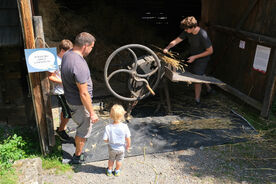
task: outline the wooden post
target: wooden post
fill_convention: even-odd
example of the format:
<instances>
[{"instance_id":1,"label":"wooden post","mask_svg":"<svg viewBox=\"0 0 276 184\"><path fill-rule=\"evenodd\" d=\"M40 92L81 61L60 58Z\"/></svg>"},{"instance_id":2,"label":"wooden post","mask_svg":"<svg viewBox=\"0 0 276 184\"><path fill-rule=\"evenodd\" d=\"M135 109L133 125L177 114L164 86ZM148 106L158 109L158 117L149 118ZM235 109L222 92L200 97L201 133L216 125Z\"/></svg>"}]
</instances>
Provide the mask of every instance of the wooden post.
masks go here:
<instances>
[{"instance_id":1,"label":"wooden post","mask_svg":"<svg viewBox=\"0 0 276 184\"><path fill-rule=\"evenodd\" d=\"M40 72L40 76L41 84L44 106L45 111L48 137L49 145L53 147L55 144L55 139L54 130L52 113L51 106L51 96L49 95L50 93L50 83L48 77L48 73L46 72ZM40 16L33 16L34 29L35 39L36 37L35 42L36 48L45 48L45 41L44 37L43 26L42 17Z\"/></svg>"},{"instance_id":2,"label":"wooden post","mask_svg":"<svg viewBox=\"0 0 276 184\"><path fill-rule=\"evenodd\" d=\"M161 81L163 81L164 88L166 99L167 105L168 109L167 107L168 114L171 114L172 110L171 112L171 103L169 93L168 82L166 78L165 78Z\"/></svg>"},{"instance_id":3,"label":"wooden post","mask_svg":"<svg viewBox=\"0 0 276 184\"><path fill-rule=\"evenodd\" d=\"M261 116L268 118L269 116L270 109L272 104L272 102L274 95L275 91L274 91L276 83L276 49L274 49L273 51L272 49L271 62L272 62L271 66L271 70L269 74L268 73L268 78L265 91L265 95L263 100L263 104L261 112Z\"/></svg>"},{"instance_id":4,"label":"wooden post","mask_svg":"<svg viewBox=\"0 0 276 184\"><path fill-rule=\"evenodd\" d=\"M40 73L30 73L29 75L29 79L32 96L33 103L36 121L39 137L41 151L43 155L49 154L48 137L47 132L46 117L44 108L43 104L44 104L42 96L40 77ZM18 7L21 24L24 41L25 48L30 49L34 49L35 47L34 31L33 30L32 17L30 0L17 0Z\"/></svg>"}]
</instances>

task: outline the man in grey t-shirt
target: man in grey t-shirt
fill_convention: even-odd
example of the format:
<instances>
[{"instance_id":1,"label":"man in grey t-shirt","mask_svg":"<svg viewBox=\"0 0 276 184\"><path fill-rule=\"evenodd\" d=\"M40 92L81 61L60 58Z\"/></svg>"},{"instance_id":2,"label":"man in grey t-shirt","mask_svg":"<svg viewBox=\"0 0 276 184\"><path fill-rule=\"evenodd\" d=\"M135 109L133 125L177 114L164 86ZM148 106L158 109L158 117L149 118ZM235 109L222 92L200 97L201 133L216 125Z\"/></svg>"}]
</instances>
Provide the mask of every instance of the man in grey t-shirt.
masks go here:
<instances>
[{"instance_id":1,"label":"man in grey t-shirt","mask_svg":"<svg viewBox=\"0 0 276 184\"><path fill-rule=\"evenodd\" d=\"M213 52L213 48L210 40L208 36L206 31L198 26L195 17L191 16L192 17L187 17L181 21L181 26L184 30L177 38L170 42L168 46L162 52L167 53L169 49L173 47L181 42L187 38L190 45L190 54L191 56L189 57L187 62L192 64L191 65L191 72L197 75L203 75L205 72L210 56ZM195 83L195 100L196 104L199 104L200 102L201 89L202 87L201 83ZM206 84L207 88L207 94L211 92L211 88L209 84Z\"/></svg>"},{"instance_id":2,"label":"man in grey t-shirt","mask_svg":"<svg viewBox=\"0 0 276 184\"><path fill-rule=\"evenodd\" d=\"M94 112L92 104L92 97L93 87L89 68L84 58L89 55L93 48L96 40L90 33L83 32L76 36L73 48L74 49L70 50L63 55L61 69L61 75L63 83L65 97L71 110L72 118L78 125L76 134L75 138L76 148L75 153L71 161L72 164L79 164L84 162L83 158L81 158L83 148L85 144L86 140L90 135L92 130L92 124L98 122L98 115Z\"/></svg>"}]
</instances>

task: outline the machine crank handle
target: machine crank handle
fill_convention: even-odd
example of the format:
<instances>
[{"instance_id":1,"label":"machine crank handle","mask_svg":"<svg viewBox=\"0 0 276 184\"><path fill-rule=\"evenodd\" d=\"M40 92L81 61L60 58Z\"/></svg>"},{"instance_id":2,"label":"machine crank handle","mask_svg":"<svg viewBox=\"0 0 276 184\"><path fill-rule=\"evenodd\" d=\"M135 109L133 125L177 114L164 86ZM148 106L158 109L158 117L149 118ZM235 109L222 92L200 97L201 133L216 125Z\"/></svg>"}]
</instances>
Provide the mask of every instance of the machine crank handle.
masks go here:
<instances>
[{"instance_id":1,"label":"machine crank handle","mask_svg":"<svg viewBox=\"0 0 276 184\"><path fill-rule=\"evenodd\" d=\"M154 97L155 93L152 89L149 84L146 84L146 85L147 88Z\"/></svg>"}]
</instances>

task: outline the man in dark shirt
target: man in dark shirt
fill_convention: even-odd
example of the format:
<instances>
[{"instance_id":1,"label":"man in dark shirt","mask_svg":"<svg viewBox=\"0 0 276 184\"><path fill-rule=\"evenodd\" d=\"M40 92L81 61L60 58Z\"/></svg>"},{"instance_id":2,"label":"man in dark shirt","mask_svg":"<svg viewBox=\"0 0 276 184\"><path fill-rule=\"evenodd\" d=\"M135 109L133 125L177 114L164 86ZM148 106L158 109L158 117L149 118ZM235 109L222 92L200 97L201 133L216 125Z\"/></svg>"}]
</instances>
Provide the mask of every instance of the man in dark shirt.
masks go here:
<instances>
[{"instance_id":1,"label":"man in dark shirt","mask_svg":"<svg viewBox=\"0 0 276 184\"><path fill-rule=\"evenodd\" d=\"M210 40L208 36L206 31L198 26L195 17L191 16L192 17L187 17L181 21L181 26L184 30L177 38L170 42L168 46L162 52L167 53L169 49L173 47L181 42L187 38L190 46L190 54L191 56L189 57L187 62L192 64L191 65L191 72L194 74L199 75L203 75L205 72L210 56L213 52L213 48ZM199 104L200 102L201 89L202 87L201 83L195 83L195 100L196 104ZM212 89L211 89L210 85L206 84L207 88L207 93L210 93Z\"/></svg>"},{"instance_id":2,"label":"man in dark shirt","mask_svg":"<svg viewBox=\"0 0 276 184\"><path fill-rule=\"evenodd\" d=\"M61 74L64 90L64 94L70 108L72 112L71 111L72 118L78 125L75 138L76 148L75 153L71 162L73 164L78 164L83 163L84 159L81 157L83 148L85 144L86 140L90 135L92 130L92 125L98 121L98 115L94 112L92 104L93 88L90 72L88 65L84 58L89 55L93 48L96 40L90 33L83 32L76 36L74 45L72 50L70 50L63 55L61 69Z\"/></svg>"}]
</instances>

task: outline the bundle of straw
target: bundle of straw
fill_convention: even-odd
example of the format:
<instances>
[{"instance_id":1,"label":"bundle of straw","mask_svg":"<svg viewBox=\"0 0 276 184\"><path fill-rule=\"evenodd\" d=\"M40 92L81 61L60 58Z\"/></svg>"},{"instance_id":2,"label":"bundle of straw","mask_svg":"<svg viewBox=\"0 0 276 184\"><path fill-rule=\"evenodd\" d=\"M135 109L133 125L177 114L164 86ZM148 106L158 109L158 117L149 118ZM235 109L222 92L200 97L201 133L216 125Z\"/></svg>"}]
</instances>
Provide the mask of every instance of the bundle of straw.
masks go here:
<instances>
[{"instance_id":1,"label":"bundle of straw","mask_svg":"<svg viewBox=\"0 0 276 184\"><path fill-rule=\"evenodd\" d=\"M178 70L180 70L184 72L185 72L184 66L182 65L180 61L172 58L168 57L165 55L159 52L156 52L156 54L160 59L168 64L170 64L170 65Z\"/></svg>"}]
</instances>

